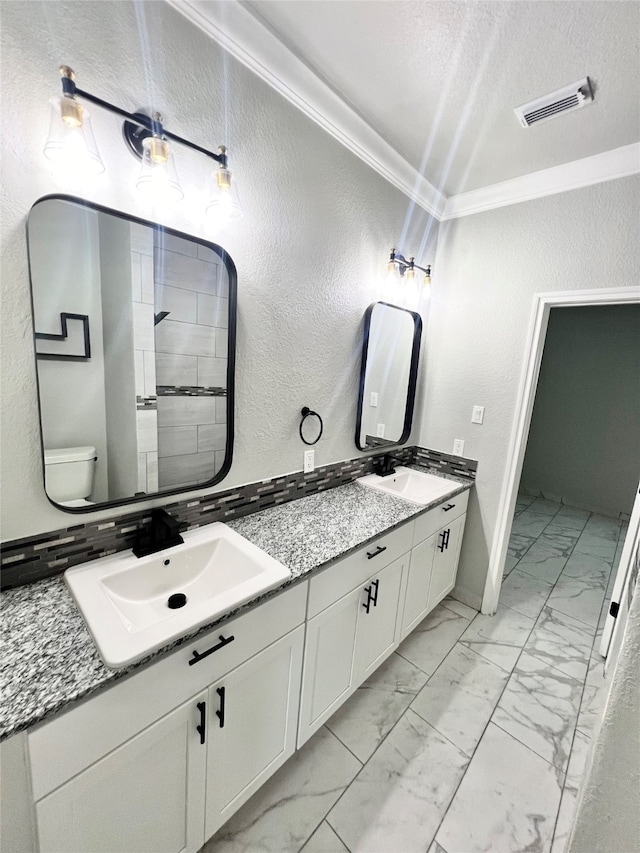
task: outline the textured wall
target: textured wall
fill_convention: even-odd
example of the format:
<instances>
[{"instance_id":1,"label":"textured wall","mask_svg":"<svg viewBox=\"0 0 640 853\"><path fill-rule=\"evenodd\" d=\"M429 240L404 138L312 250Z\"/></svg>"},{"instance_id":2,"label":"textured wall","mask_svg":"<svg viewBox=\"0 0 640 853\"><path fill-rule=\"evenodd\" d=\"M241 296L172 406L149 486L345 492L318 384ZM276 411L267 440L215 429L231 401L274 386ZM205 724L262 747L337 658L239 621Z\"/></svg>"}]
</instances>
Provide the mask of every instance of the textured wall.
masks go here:
<instances>
[{"instance_id":1,"label":"textured wall","mask_svg":"<svg viewBox=\"0 0 640 853\"><path fill-rule=\"evenodd\" d=\"M615 517L622 513L630 513L638 485L639 469L629 461L637 458L640 445L640 305L555 308L551 310L536 398L521 479L521 486L532 494L543 493L547 498L560 497L564 502Z\"/></svg>"},{"instance_id":2,"label":"textured wall","mask_svg":"<svg viewBox=\"0 0 640 853\"><path fill-rule=\"evenodd\" d=\"M640 587L636 586L619 655L602 721L584 777L572 835L567 850L573 853L640 853L640 809L638 797L640 786L640 669Z\"/></svg>"},{"instance_id":3,"label":"textured wall","mask_svg":"<svg viewBox=\"0 0 640 853\"><path fill-rule=\"evenodd\" d=\"M79 86L129 109L152 106L164 113L167 127L204 145L228 144L246 216L225 237L208 229L202 214L205 161L182 150L178 168L186 197L179 207L155 217L166 225L225 245L238 268L239 292L236 386L236 436L233 468L221 488L301 469L303 446L298 438L299 409L306 404L324 416L325 434L316 448L317 465L356 456L354 438L363 313L375 298L393 300L374 281L392 245L426 263L434 259L437 224L411 206L405 197L165 4L156 2L15 2L2 4L2 79L21 81L3 94L2 177L2 376L3 402L2 441L2 535L5 540L66 526L73 519L47 503L42 487L24 223L30 207L38 197L57 190L41 152L49 125L47 98L59 92L58 65L64 61L76 69ZM134 188L138 164L122 144L120 123L112 116L93 107L94 129L107 170L102 182L77 192L97 203L153 219Z\"/></svg>"},{"instance_id":4,"label":"textured wall","mask_svg":"<svg viewBox=\"0 0 640 853\"><path fill-rule=\"evenodd\" d=\"M465 438L465 455L479 461L476 488L471 496L458 579L458 593L472 603L480 604L497 516L501 488L507 465L507 454L514 416L534 293L637 285L640 263L637 218L640 178L631 177L443 223L440 232L427 340L426 385L419 444L451 453L454 438ZM470 423L473 404L486 406L483 426Z\"/></svg>"}]
</instances>

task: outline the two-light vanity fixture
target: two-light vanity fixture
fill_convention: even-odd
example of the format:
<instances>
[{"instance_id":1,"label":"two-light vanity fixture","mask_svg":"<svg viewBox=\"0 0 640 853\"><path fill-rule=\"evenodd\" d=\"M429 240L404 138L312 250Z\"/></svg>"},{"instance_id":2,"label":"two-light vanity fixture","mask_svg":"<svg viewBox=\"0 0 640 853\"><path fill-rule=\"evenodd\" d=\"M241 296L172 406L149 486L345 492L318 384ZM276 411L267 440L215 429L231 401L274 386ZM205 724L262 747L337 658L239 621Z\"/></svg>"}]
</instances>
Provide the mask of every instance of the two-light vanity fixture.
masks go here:
<instances>
[{"instance_id":1,"label":"two-light vanity fixture","mask_svg":"<svg viewBox=\"0 0 640 853\"><path fill-rule=\"evenodd\" d=\"M410 284L416 282L416 269L426 274L423 281L424 287L429 287L431 283L431 265L423 267L415 263L414 257L410 257L408 260L401 254L396 253L395 249L392 248L387 266L387 274L392 280L403 279Z\"/></svg>"},{"instance_id":2,"label":"two-light vanity fixture","mask_svg":"<svg viewBox=\"0 0 640 853\"><path fill-rule=\"evenodd\" d=\"M77 87L73 70L67 66L60 66L63 96L51 98L51 122L49 134L43 153L60 171L80 177L86 177L104 172L105 168L97 148L88 111L77 98L84 99L124 118L123 135L129 149L142 162L136 185L138 190L155 202L178 202L184 195L179 181L169 140L194 150L214 160L218 164L211 176L206 212L220 223L241 218L242 212L236 189L227 166L227 149L221 145L216 153L168 131L162 124L162 116L155 111L150 116L142 112L130 113Z\"/></svg>"}]
</instances>

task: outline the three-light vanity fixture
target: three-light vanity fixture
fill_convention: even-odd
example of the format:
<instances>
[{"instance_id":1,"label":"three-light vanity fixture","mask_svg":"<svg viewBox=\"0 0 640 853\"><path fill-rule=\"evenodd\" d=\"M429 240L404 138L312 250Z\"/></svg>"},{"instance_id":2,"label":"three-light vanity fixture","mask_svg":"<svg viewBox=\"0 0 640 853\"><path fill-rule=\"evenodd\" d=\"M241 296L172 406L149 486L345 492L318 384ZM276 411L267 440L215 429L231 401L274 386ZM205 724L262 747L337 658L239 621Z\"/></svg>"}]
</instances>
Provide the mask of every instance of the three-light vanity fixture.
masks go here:
<instances>
[{"instance_id":1,"label":"three-light vanity fixture","mask_svg":"<svg viewBox=\"0 0 640 853\"><path fill-rule=\"evenodd\" d=\"M414 283L416 280L416 270L419 270L425 274L423 284L428 288L431 283L431 265L423 267L415 263L414 257L410 257L408 260L401 254L396 253L395 249L392 248L387 266L387 275L393 279L402 278L409 283Z\"/></svg>"},{"instance_id":2,"label":"three-light vanity fixture","mask_svg":"<svg viewBox=\"0 0 640 853\"><path fill-rule=\"evenodd\" d=\"M167 130L163 125L161 115L154 111L150 116L143 112L130 113L77 87L73 70L64 64L60 69L63 96L51 98L51 123L44 154L61 172L83 178L104 172L105 168L98 150L92 128L89 111L81 104L79 98L90 102L124 118L123 135L129 149L142 162L136 185L138 190L155 202L176 202L183 198L184 194L178 178L170 141L194 150L214 160L217 164L211 176L206 212L221 223L242 217L242 213L235 185L227 165L227 149L221 145L215 153Z\"/></svg>"}]
</instances>

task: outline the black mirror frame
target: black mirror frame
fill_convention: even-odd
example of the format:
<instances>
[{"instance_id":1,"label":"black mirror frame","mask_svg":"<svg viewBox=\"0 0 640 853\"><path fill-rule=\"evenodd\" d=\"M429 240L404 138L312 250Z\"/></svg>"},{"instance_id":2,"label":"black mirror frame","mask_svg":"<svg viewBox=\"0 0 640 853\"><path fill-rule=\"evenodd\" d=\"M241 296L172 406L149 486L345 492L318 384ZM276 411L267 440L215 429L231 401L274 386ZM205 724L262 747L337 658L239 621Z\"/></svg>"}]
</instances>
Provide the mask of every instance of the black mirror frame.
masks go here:
<instances>
[{"instance_id":1,"label":"black mirror frame","mask_svg":"<svg viewBox=\"0 0 640 853\"><path fill-rule=\"evenodd\" d=\"M137 495L78 508L63 506L52 500L46 492L42 419L40 399L40 388L36 350L35 328L32 323L34 363L37 390L43 489L48 500L56 509L76 515L146 501L161 499L169 496L207 489L221 482L229 472L232 463L234 439L234 407L235 391L234 387L236 342L237 292L237 271L232 258L221 246L148 220L67 194L49 194L36 200L30 209L29 213L40 203L51 200L60 200L74 203L88 209L113 215L131 222L151 227L156 233L161 232L202 245L214 251L221 258L228 275L229 298L226 413L227 417L227 429L224 462L217 474L210 480L190 486L159 490L152 494ZM33 293L33 282L29 249L29 215L26 224L26 235L32 320L35 316Z\"/></svg>"},{"instance_id":2,"label":"black mirror frame","mask_svg":"<svg viewBox=\"0 0 640 853\"><path fill-rule=\"evenodd\" d=\"M365 312L364 319L363 345L356 424L355 439L356 446L360 451L372 450L372 447L362 446L360 442L360 436L364 397L364 391L372 311L376 305L382 305L404 311L412 317L414 329L407 394L407 401L402 435L397 441L389 442L389 447L405 443L409 437L411 431L415 399L422 327L422 320L420 314L390 303L380 301L371 304Z\"/></svg>"}]
</instances>

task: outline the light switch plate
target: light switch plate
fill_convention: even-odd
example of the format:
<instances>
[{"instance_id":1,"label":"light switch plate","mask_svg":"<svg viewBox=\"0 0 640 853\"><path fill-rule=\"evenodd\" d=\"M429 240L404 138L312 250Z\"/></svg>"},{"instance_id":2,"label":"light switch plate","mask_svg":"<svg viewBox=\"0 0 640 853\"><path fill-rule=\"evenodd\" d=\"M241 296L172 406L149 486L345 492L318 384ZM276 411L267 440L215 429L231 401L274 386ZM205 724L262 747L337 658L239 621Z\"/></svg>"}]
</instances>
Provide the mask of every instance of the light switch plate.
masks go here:
<instances>
[{"instance_id":1,"label":"light switch plate","mask_svg":"<svg viewBox=\"0 0 640 853\"><path fill-rule=\"evenodd\" d=\"M385 432L385 425L381 423L380 422L377 426L377 431L376 436L382 438L384 438Z\"/></svg>"},{"instance_id":2,"label":"light switch plate","mask_svg":"<svg viewBox=\"0 0 640 853\"><path fill-rule=\"evenodd\" d=\"M464 446L465 442L461 439L455 439L453 443L453 454L455 455L462 456L464 453Z\"/></svg>"},{"instance_id":3,"label":"light switch plate","mask_svg":"<svg viewBox=\"0 0 640 853\"><path fill-rule=\"evenodd\" d=\"M373 407L377 407L378 405L378 393L376 392L371 392L370 397L370 406Z\"/></svg>"},{"instance_id":4,"label":"light switch plate","mask_svg":"<svg viewBox=\"0 0 640 853\"><path fill-rule=\"evenodd\" d=\"M314 450L309 450L304 452L304 473L312 472L314 469Z\"/></svg>"},{"instance_id":5,"label":"light switch plate","mask_svg":"<svg viewBox=\"0 0 640 853\"><path fill-rule=\"evenodd\" d=\"M484 413L484 406L475 406L473 407L471 423L481 424L483 423Z\"/></svg>"}]
</instances>

